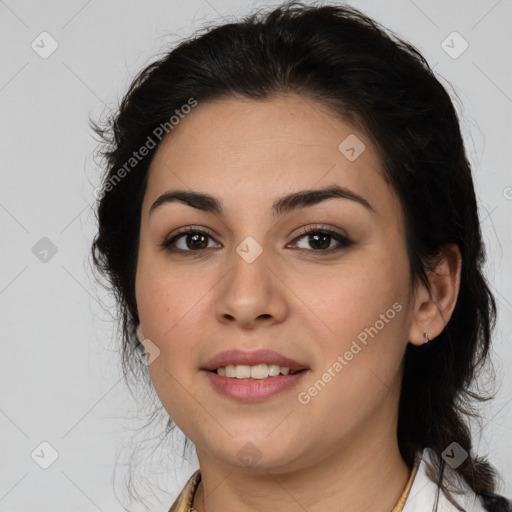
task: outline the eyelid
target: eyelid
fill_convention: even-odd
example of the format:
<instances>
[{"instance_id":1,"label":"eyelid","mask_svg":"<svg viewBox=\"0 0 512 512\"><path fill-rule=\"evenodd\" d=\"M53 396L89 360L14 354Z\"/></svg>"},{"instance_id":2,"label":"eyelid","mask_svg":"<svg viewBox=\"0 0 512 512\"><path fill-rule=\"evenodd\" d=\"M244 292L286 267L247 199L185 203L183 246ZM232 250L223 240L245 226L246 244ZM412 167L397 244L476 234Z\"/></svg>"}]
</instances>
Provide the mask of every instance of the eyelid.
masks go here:
<instances>
[{"instance_id":1,"label":"eyelid","mask_svg":"<svg viewBox=\"0 0 512 512\"><path fill-rule=\"evenodd\" d=\"M298 235L296 235L294 239L300 236L313 232L320 231L329 232L340 236L341 237L349 238L349 235L345 231L340 229L341 228L334 227L330 225L319 223L310 223L305 225L298 228L300 231Z\"/></svg>"}]
</instances>

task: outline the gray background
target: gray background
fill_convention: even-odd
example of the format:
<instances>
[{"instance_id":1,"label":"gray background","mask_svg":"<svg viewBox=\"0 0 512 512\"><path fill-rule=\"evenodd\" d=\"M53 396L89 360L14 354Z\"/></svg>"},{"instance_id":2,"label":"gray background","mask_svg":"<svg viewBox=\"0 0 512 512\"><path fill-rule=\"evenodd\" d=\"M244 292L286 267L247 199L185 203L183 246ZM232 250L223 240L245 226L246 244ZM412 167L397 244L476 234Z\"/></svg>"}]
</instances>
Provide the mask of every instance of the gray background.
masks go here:
<instances>
[{"instance_id":1,"label":"gray background","mask_svg":"<svg viewBox=\"0 0 512 512\"><path fill-rule=\"evenodd\" d=\"M97 118L105 108L115 108L135 73L168 45L218 18L246 13L254 6L274 5L278 2L227 0L152 1L90 0L46 1L0 0L0 229L1 241L0 302L3 356L0 360L0 511L120 511L130 500L123 494L123 465L113 474L116 458L129 449L138 413L122 381L116 349L113 302L92 279L86 256L94 233L93 196L100 172L92 157L95 144L87 122L89 114ZM512 206L511 137L512 99L511 45L512 0L393 0L381 1L350 2L419 47L444 82L449 81L458 95L457 106L463 117L462 126L474 172L488 254L487 275L498 300L499 316L493 354L496 371L496 400L484 407L485 421L474 426L475 448L498 468L504 480L499 491L512 498L512 377L511 373L512 285L510 266L512 259L511 218ZM183 462L165 451L155 455L168 460L167 466L151 466L163 491L154 495L152 510L166 511L198 463L192 454ZM145 497L154 493L141 476L137 484ZM46 470L39 466L52 461L52 448L59 456ZM54 42L59 43L55 53L42 58ZM180 436L175 437L178 452Z\"/></svg>"}]
</instances>

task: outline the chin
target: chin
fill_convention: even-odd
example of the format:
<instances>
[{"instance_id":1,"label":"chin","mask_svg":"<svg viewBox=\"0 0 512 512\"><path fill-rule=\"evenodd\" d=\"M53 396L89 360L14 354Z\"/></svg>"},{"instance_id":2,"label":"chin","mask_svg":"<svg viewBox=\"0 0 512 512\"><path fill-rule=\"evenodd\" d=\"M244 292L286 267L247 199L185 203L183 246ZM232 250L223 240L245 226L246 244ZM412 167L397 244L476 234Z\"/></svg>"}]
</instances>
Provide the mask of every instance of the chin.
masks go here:
<instances>
[{"instance_id":1,"label":"chin","mask_svg":"<svg viewBox=\"0 0 512 512\"><path fill-rule=\"evenodd\" d=\"M298 469L299 461L302 461L302 456L301 445L303 448L303 443L298 442L295 438L294 442L290 442L291 437L284 431L285 436L272 439L261 433L256 436L250 436L246 435L230 439L228 443L224 445L216 444L214 448L209 450L219 461L223 461L226 464L241 469L245 468L249 471L257 473L261 471L266 472L278 473Z\"/></svg>"}]
</instances>

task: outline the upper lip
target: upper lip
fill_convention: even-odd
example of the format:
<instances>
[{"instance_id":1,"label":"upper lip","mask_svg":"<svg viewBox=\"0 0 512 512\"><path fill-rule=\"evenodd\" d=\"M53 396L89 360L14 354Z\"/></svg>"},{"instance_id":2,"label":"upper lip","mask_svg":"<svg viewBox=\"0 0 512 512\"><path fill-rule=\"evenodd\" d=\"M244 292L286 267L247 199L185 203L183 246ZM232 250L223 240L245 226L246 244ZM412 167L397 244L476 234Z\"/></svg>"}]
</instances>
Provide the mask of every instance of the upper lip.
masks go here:
<instances>
[{"instance_id":1,"label":"upper lip","mask_svg":"<svg viewBox=\"0 0 512 512\"><path fill-rule=\"evenodd\" d=\"M252 366L260 364L273 364L289 368L293 371L298 371L309 368L305 365L271 350L263 349L248 352L235 349L221 352L209 360L202 369L212 371L220 367L224 367L228 365L248 365Z\"/></svg>"}]
</instances>

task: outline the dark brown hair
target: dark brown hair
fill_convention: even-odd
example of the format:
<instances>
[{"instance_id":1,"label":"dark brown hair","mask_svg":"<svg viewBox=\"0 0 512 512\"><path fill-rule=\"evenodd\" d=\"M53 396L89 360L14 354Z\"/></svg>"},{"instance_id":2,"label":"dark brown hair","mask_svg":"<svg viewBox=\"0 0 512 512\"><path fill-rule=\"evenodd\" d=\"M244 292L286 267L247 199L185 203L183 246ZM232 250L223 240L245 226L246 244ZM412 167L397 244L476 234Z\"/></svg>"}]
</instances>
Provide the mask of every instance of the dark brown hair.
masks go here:
<instances>
[{"instance_id":1,"label":"dark brown hair","mask_svg":"<svg viewBox=\"0 0 512 512\"><path fill-rule=\"evenodd\" d=\"M488 357L497 306L483 274L484 252L473 182L454 105L422 55L411 45L352 7L336 5L315 6L292 2L268 12L259 12L237 22L223 24L183 41L136 75L117 112L104 126L92 125L102 140L106 171L97 208L99 229L91 248L95 267L107 277L117 300L123 331L123 357L126 373L141 364L133 351L139 343L135 333L138 317L134 290L142 202L151 158L160 144L112 187L112 178L156 130L193 97L198 102L236 96L261 101L281 92L294 93L320 102L342 118L359 125L377 146L388 178L400 198L406 221L406 238L412 285L420 280L427 284L426 271L435 267L436 260L445 244L457 243L462 257L460 291L453 315L441 334L429 344L419 347L408 344L405 356L397 435L402 458L412 467L415 452L430 446L438 456L439 484L444 464L441 453L455 440L470 455L456 470L477 493L494 493L497 475L491 466L473 453L468 418L477 416L474 403L486 399L470 389Z\"/></svg>"}]
</instances>

